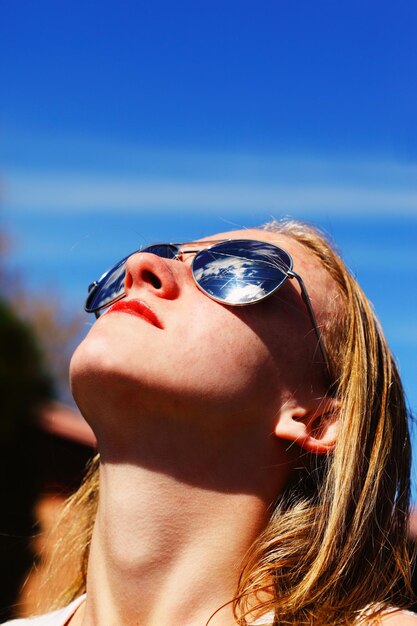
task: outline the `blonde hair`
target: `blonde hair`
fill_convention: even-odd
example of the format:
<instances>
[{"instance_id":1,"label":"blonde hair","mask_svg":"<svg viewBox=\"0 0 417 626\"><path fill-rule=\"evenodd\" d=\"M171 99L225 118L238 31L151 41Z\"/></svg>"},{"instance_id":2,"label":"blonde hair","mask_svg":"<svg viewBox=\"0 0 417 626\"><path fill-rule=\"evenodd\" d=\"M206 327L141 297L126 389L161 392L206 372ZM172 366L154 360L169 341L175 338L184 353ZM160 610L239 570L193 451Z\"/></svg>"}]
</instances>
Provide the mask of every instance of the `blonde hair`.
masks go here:
<instances>
[{"instance_id":1,"label":"blonde hair","mask_svg":"<svg viewBox=\"0 0 417 626\"><path fill-rule=\"evenodd\" d=\"M397 367L369 302L347 268L319 230L303 223L288 220L266 224L266 230L294 239L317 258L333 279L339 298L337 312L331 320L319 321L334 380L331 392L340 402L338 442L333 454L322 457L310 456L308 468L277 502L269 523L250 550L245 560L233 606L236 622L243 626L270 610L274 624L316 624L332 626L346 625L375 618L390 606L404 607L411 594L410 560L407 548L411 454L406 405ZM83 485L67 504L63 520L71 520L50 565L51 579L57 579L56 565L76 564L73 582L57 599L53 606L60 606L84 592L89 549L98 499L98 457L91 466ZM366 607L368 616L365 620L363 611Z\"/></svg>"}]
</instances>

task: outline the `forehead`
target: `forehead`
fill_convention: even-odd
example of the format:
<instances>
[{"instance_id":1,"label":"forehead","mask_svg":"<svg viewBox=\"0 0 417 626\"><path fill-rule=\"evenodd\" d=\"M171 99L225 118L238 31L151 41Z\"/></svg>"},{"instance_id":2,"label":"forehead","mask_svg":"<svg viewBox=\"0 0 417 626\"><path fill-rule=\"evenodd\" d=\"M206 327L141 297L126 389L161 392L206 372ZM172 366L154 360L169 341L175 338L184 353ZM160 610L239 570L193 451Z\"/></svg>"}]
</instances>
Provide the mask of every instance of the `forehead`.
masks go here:
<instances>
[{"instance_id":1,"label":"forehead","mask_svg":"<svg viewBox=\"0 0 417 626\"><path fill-rule=\"evenodd\" d=\"M286 236L261 229L251 228L253 229L244 229L227 231L218 233L202 238L201 241L205 241L229 239L248 239L264 241L284 247L287 243L287 247L293 243L296 243Z\"/></svg>"}]
</instances>

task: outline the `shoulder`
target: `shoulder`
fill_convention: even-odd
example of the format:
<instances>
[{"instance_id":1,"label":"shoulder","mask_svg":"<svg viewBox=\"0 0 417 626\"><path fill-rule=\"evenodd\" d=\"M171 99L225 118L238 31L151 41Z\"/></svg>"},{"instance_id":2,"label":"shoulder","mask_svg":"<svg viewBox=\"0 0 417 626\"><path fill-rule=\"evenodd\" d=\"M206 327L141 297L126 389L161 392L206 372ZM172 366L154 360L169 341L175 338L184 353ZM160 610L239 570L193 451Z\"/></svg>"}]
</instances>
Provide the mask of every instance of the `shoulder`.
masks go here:
<instances>
[{"instance_id":1,"label":"shoulder","mask_svg":"<svg viewBox=\"0 0 417 626\"><path fill-rule=\"evenodd\" d=\"M17 619L4 623L3 626L65 626L66 623L85 599L85 595L83 595L73 601L67 606L44 615L34 617Z\"/></svg>"},{"instance_id":2,"label":"shoulder","mask_svg":"<svg viewBox=\"0 0 417 626\"><path fill-rule=\"evenodd\" d=\"M359 624L366 624L369 626L378 624L382 626L417 626L417 614L407 611L396 609L391 609L378 618L378 621L372 620L365 622L361 619ZM251 626L272 626L274 619L273 612L266 614L254 622L253 622Z\"/></svg>"},{"instance_id":3,"label":"shoulder","mask_svg":"<svg viewBox=\"0 0 417 626\"><path fill-rule=\"evenodd\" d=\"M399 610L395 610L395 609L384 614L380 619L380 623L387 626L417 626L417 614L413 613L409 611Z\"/></svg>"},{"instance_id":4,"label":"shoulder","mask_svg":"<svg viewBox=\"0 0 417 626\"><path fill-rule=\"evenodd\" d=\"M374 619L370 618L366 620L366 616L369 610L369 609L362 615L365 619L359 620L358 624L363 624L369 626L417 626L417 614L410 611L404 611L400 609L391 608L393 609L388 609L381 615Z\"/></svg>"}]
</instances>

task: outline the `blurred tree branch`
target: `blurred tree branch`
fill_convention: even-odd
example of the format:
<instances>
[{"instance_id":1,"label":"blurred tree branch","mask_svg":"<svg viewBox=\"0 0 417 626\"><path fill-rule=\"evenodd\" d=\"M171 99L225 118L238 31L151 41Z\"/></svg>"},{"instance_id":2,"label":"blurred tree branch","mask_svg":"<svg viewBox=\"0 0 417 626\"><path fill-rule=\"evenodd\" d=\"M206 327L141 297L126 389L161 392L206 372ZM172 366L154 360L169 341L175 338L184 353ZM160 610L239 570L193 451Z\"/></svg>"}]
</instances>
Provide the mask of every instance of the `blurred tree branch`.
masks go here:
<instances>
[{"instance_id":1,"label":"blurred tree branch","mask_svg":"<svg viewBox=\"0 0 417 626\"><path fill-rule=\"evenodd\" d=\"M68 376L69 363L72 353L80 338L84 323L82 314L75 314L66 310L60 301L59 294L46 289L47 297L29 291L19 273L10 269L7 264L7 256L13 248L12 242L4 231L0 230L0 298L7 303L21 320L26 322L32 327L41 348L46 367L50 371L55 382L56 395L64 402L72 402L72 397L69 389Z\"/></svg>"}]
</instances>

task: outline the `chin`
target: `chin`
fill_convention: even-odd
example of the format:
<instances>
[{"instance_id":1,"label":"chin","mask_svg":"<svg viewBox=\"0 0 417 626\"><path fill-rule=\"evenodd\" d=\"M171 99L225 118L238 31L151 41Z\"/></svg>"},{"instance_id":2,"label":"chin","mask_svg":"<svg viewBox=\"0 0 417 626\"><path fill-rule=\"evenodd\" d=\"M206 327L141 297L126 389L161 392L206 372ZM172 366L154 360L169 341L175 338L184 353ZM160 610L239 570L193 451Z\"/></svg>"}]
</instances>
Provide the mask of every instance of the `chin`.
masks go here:
<instances>
[{"instance_id":1,"label":"chin","mask_svg":"<svg viewBox=\"0 0 417 626\"><path fill-rule=\"evenodd\" d=\"M155 369L150 368L148 360L141 351L143 340L136 341L122 330L115 329L103 324L102 326L93 327L74 352L70 365L70 381L73 397L81 412L95 432L97 439L100 430L106 423L114 427L115 421L119 427L119 419L137 419L142 412L161 398L158 392L159 376L155 376Z\"/></svg>"},{"instance_id":2,"label":"chin","mask_svg":"<svg viewBox=\"0 0 417 626\"><path fill-rule=\"evenodd\" d=\"M124 360L120 347L109 345L108 338L102 333L90 332L75 350L70 363L70 383L73 396L81 412L88 421L104 402L106 395L108 403L109 392L118 385L114 384L123 377Z\"/></svg>"},{"instance_id":3,"label":"chin","mask_svg":"<svg viewBox=\"0 0 417 626\"><path fill-rule=\"evenodd\" d=\"M106 341L95 333L90 332L79 345L76 349L71 359L70 366L70 380L72 385L77 381L77 377L93 374L97 375L99 369L107 368L111 365L107 363L109 356L114 353L106 345Z\"/></svg>"},{"instance_id":4,"label":"chin","mask_svg":"<svg viewBox=\"0 0 417 626\"><path fill-rule=\"evenodd\" d=\"M96 378L107 374L116 373L122 373L128 359L132 344L131 337L118 328L106 325L101 325L96 323L90 330L84 339L79 345L73 354L70 365L70 380L73 385L79 377L92 377Z\"/></svg>"}]
</instances>

